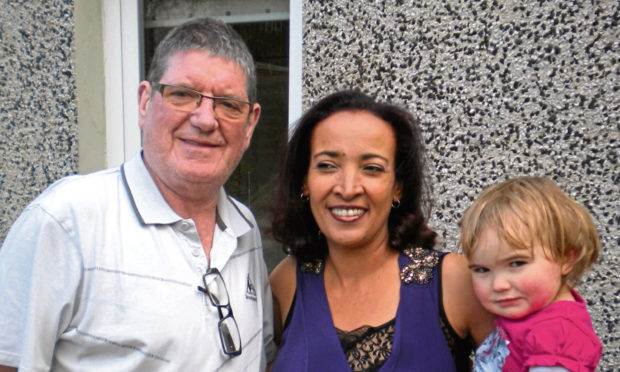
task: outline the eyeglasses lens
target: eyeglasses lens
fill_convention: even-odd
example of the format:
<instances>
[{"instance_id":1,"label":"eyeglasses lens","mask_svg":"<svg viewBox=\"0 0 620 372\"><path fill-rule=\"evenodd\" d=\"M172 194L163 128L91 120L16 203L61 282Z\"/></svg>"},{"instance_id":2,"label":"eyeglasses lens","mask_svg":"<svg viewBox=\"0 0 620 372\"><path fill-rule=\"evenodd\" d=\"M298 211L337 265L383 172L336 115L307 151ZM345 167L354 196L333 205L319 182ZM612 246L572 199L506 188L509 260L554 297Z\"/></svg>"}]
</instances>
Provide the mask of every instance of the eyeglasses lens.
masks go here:
<instances>
[{"instance_id":1,"label":"eyeglasses lens","mask_svg":"<svg viewBox=\"0 0 620 372\"><path fill-rule=\"evenodd\" d=\"M222 342L222 345L226 354L234 354L239 352L241 348L241 343L239 331L238 327L234 318L230 317L226 317L220 321L219 331Z\"/></svg>"},{"instance_id":2,"label":"eyeglasses lens","mask_svg":"<svg viewBox=\"0 0 620 372\"><path fill-rule=\"evenodd\" d=\"M214 306L225 306L229 305L229 299L226 287L224 283L223 279L218 271L217 273L208 273L205 277L205 283L208 289L208 294L210 299Z\"/></svg>"},{"instance_id":3,"label":"eyeglasses lens","mask_svg":"<svg viewBox=\"0 0 620 372\"><path fill-rule=\"evenodd\" d=\"M247 103L220 97L213 97L205 96L193 90L186 88L167 85L162 85L162 95L164 102L174 109L186 112L192 112L198 108L202 101L203 97L213 100L213 107L216 117L229 120L238 120L249 113L249 106Z\"/></svg>"}]
</instances>

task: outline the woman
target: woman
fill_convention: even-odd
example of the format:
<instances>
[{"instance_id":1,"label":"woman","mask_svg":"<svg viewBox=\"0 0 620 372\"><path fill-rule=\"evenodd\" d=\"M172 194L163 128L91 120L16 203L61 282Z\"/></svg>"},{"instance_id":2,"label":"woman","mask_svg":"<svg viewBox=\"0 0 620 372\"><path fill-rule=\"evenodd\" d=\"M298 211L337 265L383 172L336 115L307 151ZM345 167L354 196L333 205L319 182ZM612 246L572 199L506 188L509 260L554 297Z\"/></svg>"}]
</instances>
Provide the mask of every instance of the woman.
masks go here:
<instances>
[{"instance_id":1,"label":"woman","mask_svg":"<svg viewBox=\"0 0 620 372\"><path fill-rule=\"evenodd\" d=\"M493 328L492 319L475 300L466 261L461 255L434 252L436 233L426 226L425 209L429 197L425 180L423 142L418 123L408 112L395 106L377 102L359 91L345 91L330 95L313 106L300 120L287 146L272 226L274 238L283 243L289 255L273 271L270 278L274 299L276 334L280 349L273 371L371 371L386 370L436 371L469 370L469 353Z\"/></svg>"}]
</instances>

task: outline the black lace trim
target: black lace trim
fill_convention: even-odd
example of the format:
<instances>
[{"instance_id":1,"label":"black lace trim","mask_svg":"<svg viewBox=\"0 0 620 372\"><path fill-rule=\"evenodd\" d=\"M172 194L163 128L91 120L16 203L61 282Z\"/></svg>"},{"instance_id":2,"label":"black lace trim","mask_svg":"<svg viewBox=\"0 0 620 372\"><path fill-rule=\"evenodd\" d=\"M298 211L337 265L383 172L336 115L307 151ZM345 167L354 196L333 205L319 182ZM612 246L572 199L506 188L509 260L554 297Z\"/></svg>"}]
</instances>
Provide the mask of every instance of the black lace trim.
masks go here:
<instances>
[{"instance_id":1,"label":"black lace trim","mask_svg":"<svg viewBox=\"0 0 620 372\"><path fill-rule=\"evenodd\" d=\"M353 372L371 372L378 371L388 359L392 351L394 332L395 319L394 319L382 325L376 327L364 326L352 331L348 332L343 331L336 328L337 334L346 356L349 366Z\"/></svg>"}]
</instances>

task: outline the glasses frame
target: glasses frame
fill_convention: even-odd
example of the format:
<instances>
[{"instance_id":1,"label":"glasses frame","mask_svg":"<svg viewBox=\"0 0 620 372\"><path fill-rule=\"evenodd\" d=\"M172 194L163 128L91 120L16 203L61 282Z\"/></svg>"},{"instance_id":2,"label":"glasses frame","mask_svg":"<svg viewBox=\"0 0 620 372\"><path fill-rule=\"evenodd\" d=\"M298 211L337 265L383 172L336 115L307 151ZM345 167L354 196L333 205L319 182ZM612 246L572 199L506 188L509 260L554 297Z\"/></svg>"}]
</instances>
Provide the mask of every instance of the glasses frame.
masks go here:
<instances>
[{"instance_id":1,"label":"glasses frame","mask_svg":"<svg viewBox=\"0 0 620 372\"><path fill-rule=\"evenodd\" d=\"M227 288L221 274L217 268L209 268L202 277L204 287L198 286L199 291L206 295L212 305L217 308L220 319L218 323L218 331L221 343L222 351L227 355L232 357L240 355L242 351L242 345L239 327L234 317ZM230 318L235 327L233 331L236 331L239 341L239 348L229 351L224 340L223 333L226 332L231 335L229 328L225 331L222 326L225 320ZM213 300L218 298L209 290L207 283L208 276L214 276L214 280L220 280L222 284L223 294L225 294L225 303L227 304L222 305ZM225 317L222 309L226 308L226 313ZM218 299L221 304L221 299Z\"/></svg>"},{"instance_id":2,"label":"glasses frame","mask_svg":"<svg viewBox=\"0 0 620 372\"><path fill-rule=\"evenodd\" d=\"M202 93L194 89L187 87L179 85L162 83L158 82L150 82L153 87L164 97L163 91L167 87L171 87L186 90L193 93L197 94L198 98L196 102L196 106L192 110L188 111L179 108L170 104L167 104L173 109L184 112L192 112L196 110L200 107L202 100L205 98L211 99L213 102L213 106L214 112L216 106L219 101L230 101L230 100L241 103L249 105L250 109L248 112L248 116L251 111L252 102L246 101L236 98L232 97L210 96Z\"/></svg>"}]
</instances>

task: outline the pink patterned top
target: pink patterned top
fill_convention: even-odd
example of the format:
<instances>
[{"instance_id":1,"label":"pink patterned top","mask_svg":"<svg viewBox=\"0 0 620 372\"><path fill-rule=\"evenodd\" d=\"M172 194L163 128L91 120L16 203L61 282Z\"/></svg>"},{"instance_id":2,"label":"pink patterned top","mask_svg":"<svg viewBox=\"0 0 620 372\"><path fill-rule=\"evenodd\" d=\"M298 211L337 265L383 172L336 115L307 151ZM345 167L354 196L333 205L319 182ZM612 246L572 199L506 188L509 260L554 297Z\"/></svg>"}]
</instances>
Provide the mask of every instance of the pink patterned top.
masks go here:
<instances>
[{"instance_id":1,"label":"pink patterned top","mask_svg":"<svg viewBox=\"0 0 620 372\"><path fill-rule=\"evenodd\" d=\"M602 353L602 345L595 333L584 300L572 289L571 291L576 301L558 301L524 318L513 320L500 317L496 322L497 333L493 333L501 338L500 342L496 339L490 342L485 341L476 352L476 370L486 370L492 364L504 371L528 371L529 368L537 366L561 366L571 371L579 372L584 371L595 371ZM502 348L505 350L491 350L494 349Z\"/></svg>"}]
</instances>

